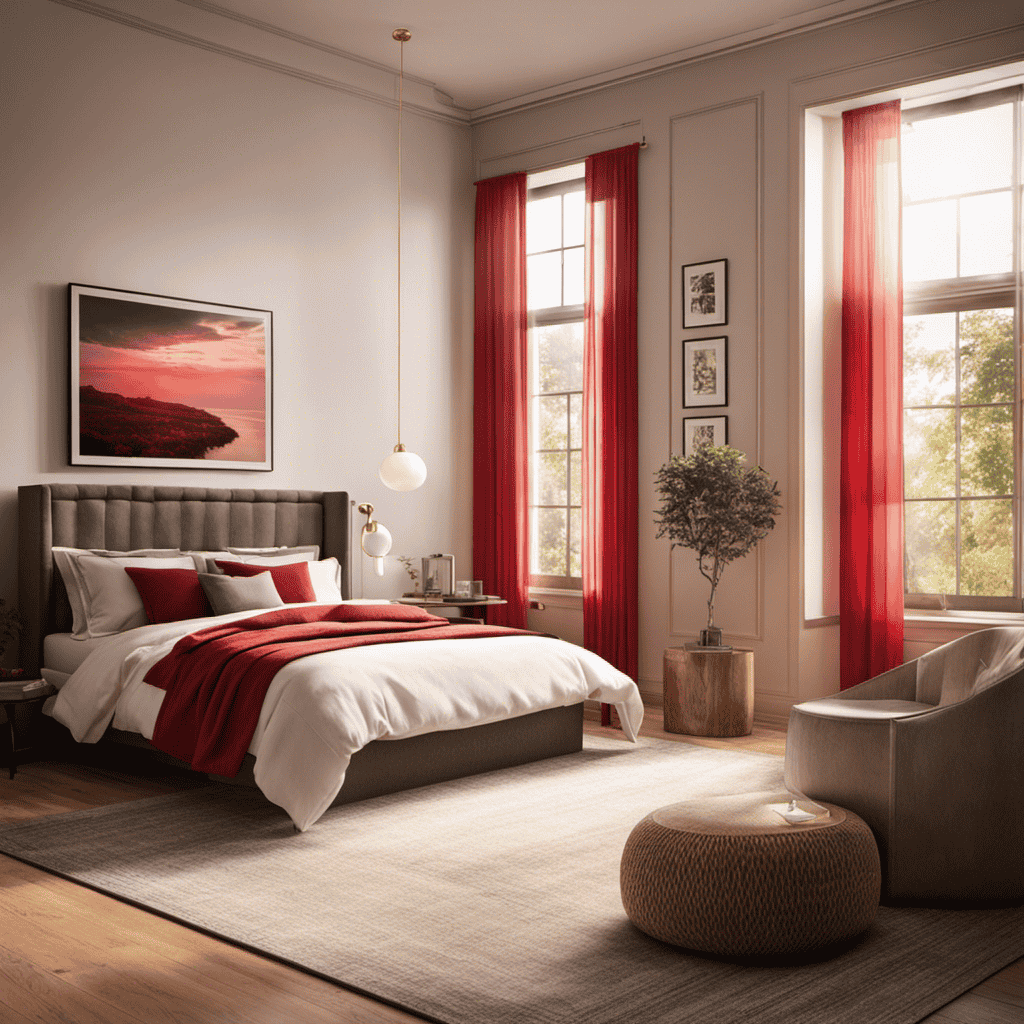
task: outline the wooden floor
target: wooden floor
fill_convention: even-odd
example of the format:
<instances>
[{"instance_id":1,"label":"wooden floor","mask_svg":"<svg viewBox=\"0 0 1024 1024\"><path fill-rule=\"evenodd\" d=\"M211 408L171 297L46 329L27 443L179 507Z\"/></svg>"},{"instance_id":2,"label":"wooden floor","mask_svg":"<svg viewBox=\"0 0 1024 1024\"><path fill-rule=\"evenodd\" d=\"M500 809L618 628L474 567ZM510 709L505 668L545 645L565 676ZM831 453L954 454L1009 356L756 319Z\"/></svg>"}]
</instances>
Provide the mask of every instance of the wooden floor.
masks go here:
<instances>
[{"instance_id":1,"label":"wooden floor","mask_svg":"<svg viewBox=\"0 0 1024 1024\"><path fill-rule=\"evenodd\" d=\"M0 1024L172 1024L242 1024L327 1024L391 1024L420 1021L417 1017L356 994L0 855ZM0 776L0 820L8 822L175 791L194 783L189 775L147 764L127 774L99 762L88 765L42 761L22 766L12 782ZM1019 961L926 1019L932 1024L1024 1024L1024 961ZM642 732L659 738L737 750L784 754L785 729L756 724L752 736L729 740L682 737L663 732L660 711L649 708ZM585 726L588 733L621 737L621 732L589 719Z\"/></svg>"}]
</instances>

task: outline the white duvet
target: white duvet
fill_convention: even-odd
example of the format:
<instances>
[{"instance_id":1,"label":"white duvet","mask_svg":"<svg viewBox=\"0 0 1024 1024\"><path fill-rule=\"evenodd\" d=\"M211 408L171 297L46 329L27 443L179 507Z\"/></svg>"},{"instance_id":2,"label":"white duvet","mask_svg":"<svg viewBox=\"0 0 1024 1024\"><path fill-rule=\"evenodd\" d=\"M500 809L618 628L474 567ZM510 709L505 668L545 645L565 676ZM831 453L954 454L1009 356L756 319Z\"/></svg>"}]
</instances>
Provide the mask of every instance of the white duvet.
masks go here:
<instances>
[{"instance_id":1,"label":"white duvet","mask_svg":"<svg viewBox=\"0 0 1024 1024\"><path fill-rule=\"evenodd\" d=\"M324 813L341 788L351 755L373 740L401 738L438 730L469 727L592 699L616 705L626 736L635 740L644 712L636 684L594 653L564 641L544 637L512 636L508 637L384 644L315 654L291 662L277 673L268 691L249 752L255 756L255 780L265 795L288 813L298 829L305 830ZM142 681L147 672L183 635L208 626L262 613L247 612L136 628L112 637L84 661L63 685L49 710L81 742L96 742L110 725L151 738L164 692Z\"/></svg>"}]
</instances>

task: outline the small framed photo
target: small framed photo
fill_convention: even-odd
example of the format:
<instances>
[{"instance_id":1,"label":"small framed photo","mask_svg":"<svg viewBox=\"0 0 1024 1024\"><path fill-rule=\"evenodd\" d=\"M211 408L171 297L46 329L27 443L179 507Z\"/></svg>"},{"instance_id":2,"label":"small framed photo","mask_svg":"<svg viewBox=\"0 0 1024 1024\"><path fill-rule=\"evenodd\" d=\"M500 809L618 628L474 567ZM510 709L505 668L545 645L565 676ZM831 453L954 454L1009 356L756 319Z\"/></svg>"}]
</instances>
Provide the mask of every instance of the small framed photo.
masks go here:
<instances>
[{"instance_id":1,"label":"small framed photo","mask_svg":"<svg viewBox=\"0 0 1024 1024\"><path fill-rule=\"evenodd\" d=\"M683 407L720 406L727 405L727 337L718 337L683 342Z\"/></svg>"},{"instance_id":2,"label":"small framed photo","mask_svg":"<svg viewBox=\"0 0 1024 1024\"><path fill-rule=\"evenodd\" d=\"M683 328L692 328L727 324L727 260L723 259L699 264L683 265L682 272Z\"/></svg>"},{"instance_id":3,"label":"small framed photo","mask_svg":"<svg viewBox=\"0 0 1024 1024\"><path fill-rule=\"evenodd\" d=\"M717 446L727 444L727 416L717 416L715 417L684 417L683 425L684 456L689 458L701 445L710 444Z\"/></svg>"}]
</instances>

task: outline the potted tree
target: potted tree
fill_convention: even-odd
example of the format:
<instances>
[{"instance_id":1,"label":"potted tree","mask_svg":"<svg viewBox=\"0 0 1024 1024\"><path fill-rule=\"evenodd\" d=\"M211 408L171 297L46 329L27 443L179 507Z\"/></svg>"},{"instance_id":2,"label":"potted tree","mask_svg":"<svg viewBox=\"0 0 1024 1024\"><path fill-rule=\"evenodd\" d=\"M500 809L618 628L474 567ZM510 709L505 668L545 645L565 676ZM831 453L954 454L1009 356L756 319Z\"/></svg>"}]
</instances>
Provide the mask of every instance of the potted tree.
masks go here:
<instances>
[{"instance_id":1,"label":"potted tree","mask_svg":"<svg viewBox=\"0 0 1024 1024\"><path fill-rule=\"evenodd\" d=\"M704 444L688 457L673 456L657 473L656 478L662 506L656 512L657 537L669 536L673 547L686 547L696 552L699 570L711 585L708 601L707 627L700 631L699 646L722 648L722 630L714 625L714 598L724 568L732 561L743 556L771 530L781 509L779 488L760 467L745 469L742 464L746 455L731 446Z\"/></svg>"},{"instance_id":2,"label":"potted tree","mask_svg":"<svg viewBox=\"0 0 1024 1024\"><path fill-rule=\"evenodd\" d=\"M4 599L0 597L0 659L4 655L8 647L16 638L22 628L20 616L16 608L8 608ZM24 674L24 669L10 669L0 668L0 680L13 680L22 678Z\"/></svg>"}]
</instances>

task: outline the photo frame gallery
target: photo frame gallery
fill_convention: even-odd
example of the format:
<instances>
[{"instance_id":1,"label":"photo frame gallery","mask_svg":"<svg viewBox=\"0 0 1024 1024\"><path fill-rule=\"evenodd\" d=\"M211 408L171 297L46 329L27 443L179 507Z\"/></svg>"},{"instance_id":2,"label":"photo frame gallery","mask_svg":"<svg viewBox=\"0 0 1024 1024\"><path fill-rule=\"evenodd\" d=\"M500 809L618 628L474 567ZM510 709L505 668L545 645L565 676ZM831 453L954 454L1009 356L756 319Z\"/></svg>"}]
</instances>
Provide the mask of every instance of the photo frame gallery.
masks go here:
<instances>
[{"instance_id":1,"label":"photo frame gallery","mask_svg":"<svg viewBox=\"0 0 1024 1024\"><path fill-rule=\"evenodd\" d=\"M721 259L704 263L684 265L682 271L683 328L727 325L727 260Z\"/></svg>"},{"instance_id":2,"label":"photo frame gallery","mask_svg":"<svg viewBox=\"0 0 1024 1024\"><path fill-rule=\"evenodd\" d=\"M727 337L719 337L689 340L683 342L683 407L724 406L728 404L727 381Z\"/></svg>"},{"instance_id":3,"label":"photo frame gallery","mask_svg":"<svg viewBox=\"0 0 1024 1024\"><path fill-rule=\"evenodd\" d=\"M710 444L718 446L728 443L727 418L725 415L712 417L683 417L683 448L685 457L691 456L697 448L705 444Z\"/></svg>"},{"instance_id":4,"label":"photo frame gallery","mask_svg":"<svg viewBox=\"0 0 1024 1024\"><path fill-rule=\"evenodd\" d=\"M73 465L272 471L272 311L109 288L69 284L69 463Z\"/></svg>"}]
</instances>

